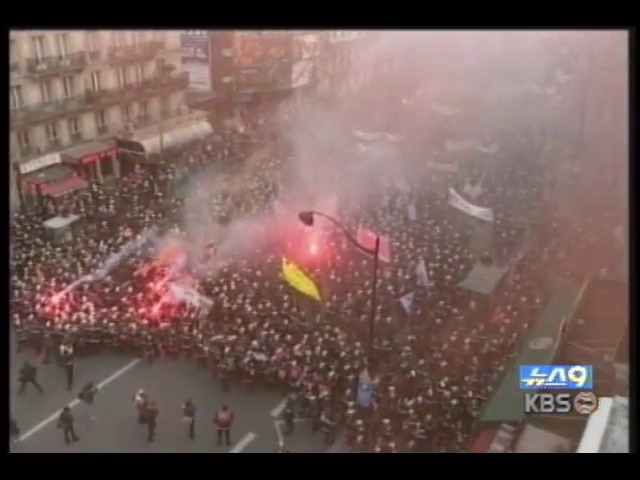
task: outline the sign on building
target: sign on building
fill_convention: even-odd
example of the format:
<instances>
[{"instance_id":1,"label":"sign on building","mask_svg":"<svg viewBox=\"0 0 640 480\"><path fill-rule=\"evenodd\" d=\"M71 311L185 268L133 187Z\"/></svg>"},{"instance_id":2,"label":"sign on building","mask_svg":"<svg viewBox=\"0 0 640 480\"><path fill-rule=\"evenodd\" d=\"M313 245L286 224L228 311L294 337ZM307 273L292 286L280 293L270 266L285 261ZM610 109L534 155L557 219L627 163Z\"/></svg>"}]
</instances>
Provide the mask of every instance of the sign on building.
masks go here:
<instances>
[{"instance_id":1,"label":"sign on building","mask_svg":"<svg viewBox=\"0 0 640 480\"><path fill-rule=\"evenodd\" d=\"M207 31L203 30L189 30L181 34L182 59L183 71L189 72L189 88L199 91L212 91L212 84L211 80L209 35Z\"/></svg>"}]
</instances>

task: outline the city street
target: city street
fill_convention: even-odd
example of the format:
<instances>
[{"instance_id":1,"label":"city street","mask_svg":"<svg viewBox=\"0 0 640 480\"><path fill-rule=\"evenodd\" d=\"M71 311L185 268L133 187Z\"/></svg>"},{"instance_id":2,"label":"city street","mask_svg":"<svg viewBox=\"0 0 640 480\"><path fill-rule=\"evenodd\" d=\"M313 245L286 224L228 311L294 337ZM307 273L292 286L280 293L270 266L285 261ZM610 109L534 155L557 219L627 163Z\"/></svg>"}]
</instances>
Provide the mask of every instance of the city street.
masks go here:
<instances>
[{"instance_id":1,"label":"city street","mask_svg":"<svg viewBox=\"0 0 640 480\"><path fill-rule=\"evenodd\" d=\"M78 359L76 369L76 383L72 392L66 392L64 372L53 364L40 367L38 378L46 392L43 396L29 386L23 396L17 396L17 374L21 357L15 356L12 363L12 383L11 387L12 411L20 426L23 440L15 452L48 452L53 453L76 452L131 452L140 453L175 452L224 453L228 452L267 453L276 451L279 437L277 418L283 398L278 394L259 391L251 393L239 386L223 393L217 380L188 360L165 360L149 365L129 356L105 355ZM137 424L136 413L132 404L133 394L140 388L145 389L150 396L158 402L159 412L156 440L153 444L146 441L146 428ZM286 439L287 446L295 452L323 452L329 450L322 444L321 435L311 435L309 422L301 419L296 422L296 431ZM212 419L217 408L225 402L237 413L230 446L217 447ZM64 444L62 431L56 428L57 417L62 407L68 404L73 405L79 442L68 446ZM77 406L77 392L89 380L101 385L96 400L94 421L82 417L82 409ZM182 423L181 404L189 396L197 405L196 438L193 442L188 438L186 426Z\"/></svg>"}]
</instances>

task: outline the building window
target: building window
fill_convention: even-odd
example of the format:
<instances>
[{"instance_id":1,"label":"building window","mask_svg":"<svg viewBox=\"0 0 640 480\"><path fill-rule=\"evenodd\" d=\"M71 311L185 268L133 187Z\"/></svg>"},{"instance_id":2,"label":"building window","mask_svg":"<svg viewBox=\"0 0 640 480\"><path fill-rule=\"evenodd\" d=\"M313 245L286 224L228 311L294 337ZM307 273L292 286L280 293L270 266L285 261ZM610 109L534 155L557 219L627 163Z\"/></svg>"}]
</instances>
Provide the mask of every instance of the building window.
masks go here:
<instances>
[{"instance_id":1,"label":"building window","mask_svg":"<svg viewBox=\"0 0 640 480\"><path fill-rule=\"evenodd\" d=\"M52 91L51 82L50 80L46 80L40 83L40 90L42 102L48 102L52 100Z\"/></svg>"},{"instance_id":2,"label":"building window","mask_svg":"<svg viewBox=\"0 0 640 480\"><path fill-rule=\"evenodd\" d=\"M88 32L87 35L87 43L88 51L99 51L101 48L101 40L100 33L98 32Z\"/></svg>"},{"instance_id":3,"label":"building window","mask_svg":"<svg viewBox=\"0 0 640 480\"><path fill-rule=\"evenodd\" d=\"M146 101L140 101L138 105L139 107L139 116L145 118L147 117L148 113L148 102Z\"/></svg>"},{"instance_id":4,"label":"building window","mask_svg":"<svg viewBox=\"0 0 640 480\"><path fill-rule=\"evenodd\" d=\"M45 40L45 36L36 36L32 37L32 41L33 53L37 60L41 60L46 57Z\"/></svg>"},{"instance_id":5,"label":"building window","mask_svg":"<svg viewBox=\"0 0 640 480\"><path fill-rule=\"evenodd\" d=\"M68 39L69 35L65 33L66 34L60 34L56 36L56 40L58 55L61 57L66 57L68 54L69 49L68 48Z\"/></svg>"},{"instance_id":6,"label":"building window","mask_svg":"<svg viewBox=\"0 0 640 480\"><path fill-rule=\"evenodd\" d=\"M122 109L123 118L125 122L130 122L132 117L132 107L130 104L126 104Z\"/></svg>"},{"instance_id":7,"label":"building window","mask_svg":"<svg viewBox=\"0 0 640 480\"><path fill-rule=\"evenodd\" d=\"M169 113L170 107L169 98L167 97L161 97L160 100L160 109L163 116L167 116Z\"/></svg>"},{"instance_id":8,"label":"building window","mask_svg":"<svg viewBox=\"0 0 640 480\"><path fill-rule=\"evenodd\" d=\"M15 39L11 39L10 42L10 62L14 62L18 60L18 57L17 44Z\"/></svg>"},{"instance_id":9,"label":"building window","mask_svg":"<svg viewBox=\"0 0 640 480\"><path fill-rule=\"evenodd\" d=\"M93 71L91 74L91 85L92 91L97 92L101 91L101 72L99 71Z\"/></svg>"},{"instance_id":10,"label":"building window","mask_svg":"<svg viewBox=\"0 0 640 480\"><path fill-rule=\"evenodd\" d=\"M73 96L74 94L74 78L71 76L65 76L63 80L63 84L64 96L65 98L69 98Z\"/></svg>"},{"instance_id":11,"label":"building window","mask_svg":"<svg viewBox=\"0 0 640 480\"><path fill-rule=\"evenodd\" d=\"M118 83L120 87L124 87L127 86L127 71L126 67L123 66L118 69Z\"/></svg>"},{"instance_id":12,"label":"building window","mask_svg":"<svg viewBox=\"0 0 640 480\"><path fill-rule=\"evenodd\" d=\"M143 82L145 80L144 71L144 64L137 64L136 67L136 81L138 84Z\"/></svg>"},{"instance_id":13,"label":"building window","mask_svg":"<svg viewBox=\"0 0 640 480\"><path fill-rule=\"evenodd\" d=\"M51 143L57 143L59 138L58 133L55 122L51 122L46 124L46 130L47 140Z\"/></svg>"},{"instance_id":14,"label":"building window","mask_svg":"<svg viewBox=\"0 0 640 480\"><path fill-rule=\"evenodd\" d=\"M70 134L76 136L79 132L79 127L78 118L76 117L70 117L68 121L69 130Z\"/></svg>"},{"instance_id":15,"label":"building window","mask_svg":"<svg viewBox=\"0 0 640 480\"><path fill-rule=\"evenodd\" d=\"M166 64L165 59L160 58L162 59L156 59L156 75L159 76L163 75L166 69Z\"/></svg>"},{"instance_id":16,"label":"building window","mask_svg":"<svg viewBox=\"0 0 640 480\"><path fill-rule=\"evenodd\" d=\"M17 140L19 148L23 151L28 150L30 147L30 141L28 133L26 130L21 130L16 132Z\"/></svg>"},{"instance_id":17,"label":"building window","mask_svg":"<svg viewBox=\"0 0 640 480\"><path fill-rule=\"evenodd\" d=\"M15 110L21 108L23 105L22 91L22 87L18 85L19 86L12 86L10 89L10 109Z\"/></svg>"},{"instance_id":18,"label":"building window","mask_svg":"<svg viewBox=\"0 0 640 480\"><path fill-rule=\"evenodd\" d=\"M106 126L106 118L105 111L103 110L98 110L95 114L95 116L96 124L98 128L102 128Z\"/></svg>"}]
</instances>

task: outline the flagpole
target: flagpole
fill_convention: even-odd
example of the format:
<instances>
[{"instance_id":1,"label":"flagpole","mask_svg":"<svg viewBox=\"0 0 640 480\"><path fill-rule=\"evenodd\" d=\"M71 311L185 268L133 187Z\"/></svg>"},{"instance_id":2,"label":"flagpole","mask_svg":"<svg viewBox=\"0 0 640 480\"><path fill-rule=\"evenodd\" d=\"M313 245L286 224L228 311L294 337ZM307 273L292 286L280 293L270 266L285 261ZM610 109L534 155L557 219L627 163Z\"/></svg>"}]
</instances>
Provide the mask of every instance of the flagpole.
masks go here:
<instances>
[{"instance_id":1,"label":"flagpole","mask_svg":"<svg viewBox=\"0 0 640 480\"><path fill-rule=\"evenodd\" d=\"M371 310L369 322L369 327L368 362L368 366L371 370L373 361L374 345L375 323L377 304L376 306L377 294L377 283L380 240L380 236L376 234L376 239L374 252L373 273L373 280L371 298Z\"/></svg>"}]
</instances>

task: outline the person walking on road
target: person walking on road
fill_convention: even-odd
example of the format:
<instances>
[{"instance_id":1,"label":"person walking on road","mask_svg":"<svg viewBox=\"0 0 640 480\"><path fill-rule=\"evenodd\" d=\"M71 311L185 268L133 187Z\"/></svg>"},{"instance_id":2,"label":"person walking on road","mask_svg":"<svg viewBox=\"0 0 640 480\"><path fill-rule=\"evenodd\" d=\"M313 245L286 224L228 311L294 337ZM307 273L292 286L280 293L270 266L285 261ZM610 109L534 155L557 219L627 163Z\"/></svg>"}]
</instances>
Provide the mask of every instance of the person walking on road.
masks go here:
<instances>
[{"instance_id":1,"label":"person walking on road","mask_svg":"<svg viewBox=\"0 0 640 480\"><path fill-rule=\"evenodd\" d=\"M81 403L83 410L83 416L87 419L94 421L96 418L94 414L94 405L95 397L97 393L98 389L93 382L89 382L84 386L80 392L78 397Z\"/></svg>"},{"instance_id":2,"label":"person walking on road","mask_svg":"<svg viewBox=\"0 0 640 480\"><path fill-rule=\"evenodd\" d=\"M10 441L10 449L11 451L17 446L19 442L20 430L18 426L17 422L14 417L10 417L10 427L9 431Z\"/></svg>"},{"instance_id":3,"label":"person walking on road","mask_svg":"<svg viewBox=\"0 0 640 480\"><path fill-rule=\"evenodd\" d=\"M147 441L150 443L154 441L155 436L155 432L157 424L157 418L159 414L157 403L154 401L149 401L145 409L144 415L144 419L147 426Z\"/></svg>"},{"instance_id":4,"label":"person walking on road","mask_svg":"<svg viewBox=\"0 0 640 480\"><path fill-rule=\"evenodd\" d=\"M188 427L189 438L194 441L195 437L195 422L196 406L190 398L184 402L182 407L183 421Z\"/></svg>"},{"instance_id":5,"label":"person walking on road","mask_svg":"<svg viewBox=\"0 0 640 480\"><path fill-rule=\"evenodd\" d=\"M67 391L71 391L73 387L74 373L74 366L75 362L73 345L69 342L61 345L60 348L60 353L62 365L65 371L66 379Z\"/></svg>"},{"instance_id":6,"label":"person walking on road","mask_svg":"<svg viewBox=\"0 0 640 480\"><path fill-rule=\"evenodd\" d=\"M217 444L219 447L222 443L223 436L224 436L226 445L231 446L230 431L234 421L234 413L227 405L223 405L216 413L214 419L214 423L217 428Z\"/></svg>"},{"instance_id":7,"label":"person walking on road","mask_svg":"<svg viewBox=\"0 0 640 480\"><path fill-rule=\"evenodd\" d=\"M286 404L283 412L284 428L284 435L291 435L294 430L294 416L295 414L293 398L289 398Z\"/></svg>"},{"instance_id":8,"label":"person walking on road","mask_svg":"<svg viewBox=\"0 0 640 480\"><path fill-rule=\"evenodd\" d=\"M19 372L19 377L20 387L18 393L21 396L24 392L27 384L32 384L42 395L44 392L42 386L38 383L37 378L37 367L33 365L28 361L25 361Z\"/></svg>"},{"instance_id":9,"label":"person walking on road","mask_svg":"<svg viewBox=\"0 0 640 480\"><path fill-rule=\"evenodd\" d=\"M74 419L73 415L69 406L65 406L62 411L59 417L58 422L58 428L63 429L65 443L68 445L73 442L77 442L79 438L76 434L74 428Z\"/></svg>"},{"instance_id":10,"label":"person walking on road","mask_svg":"<svg viewBox=\"0 0 640 480\"><path fill-rule=\"evenodd\" d=\"M133 404L136 409L137 413L137 421L138 425L142 425L146 422L144 416L149 400L148 396L144 390L140 388L136 393L133 398Z\"/></svg>"}]
</instances>

